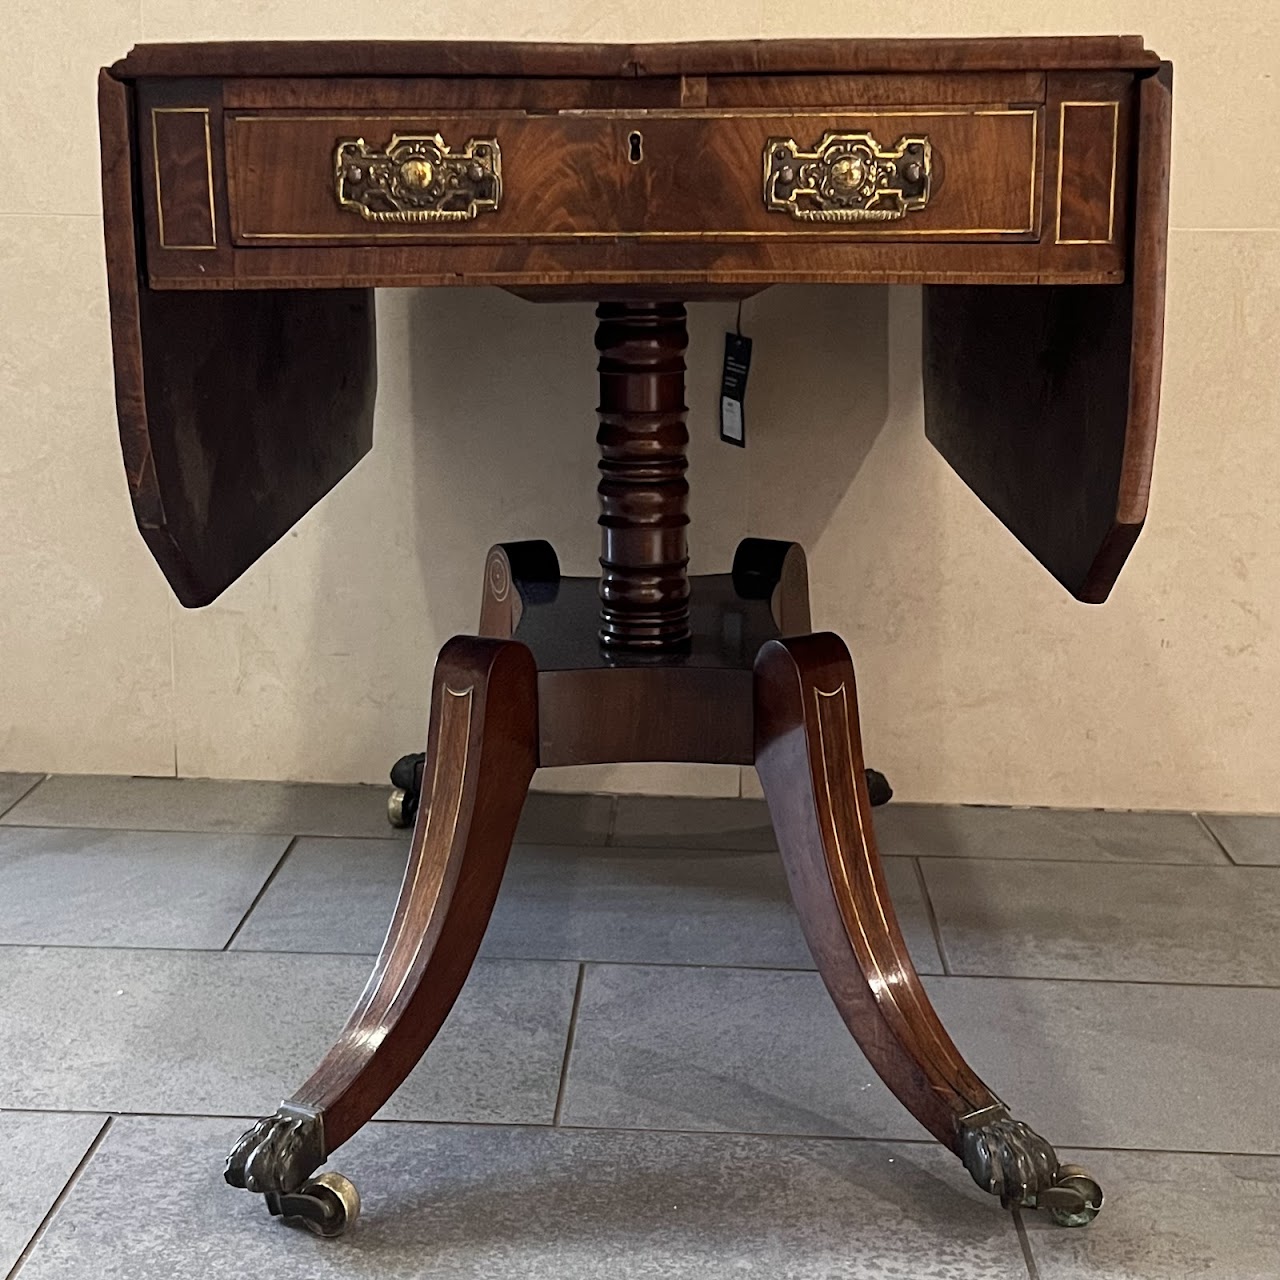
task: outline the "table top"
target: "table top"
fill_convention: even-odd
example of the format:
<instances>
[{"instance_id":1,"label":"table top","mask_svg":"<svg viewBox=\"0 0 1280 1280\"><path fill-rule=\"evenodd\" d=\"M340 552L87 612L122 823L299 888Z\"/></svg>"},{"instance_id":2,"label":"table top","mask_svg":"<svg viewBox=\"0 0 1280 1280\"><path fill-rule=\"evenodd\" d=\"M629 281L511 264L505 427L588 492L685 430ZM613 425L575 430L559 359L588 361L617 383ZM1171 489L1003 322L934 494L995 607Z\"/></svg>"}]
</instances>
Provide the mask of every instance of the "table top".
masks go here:
<instances>
[{"instance_id":1,"label":"table top","mask_svg":"<svg viewBox=\"0 0 1280 1280\"><path fill-rule=\"evenodd\" d=\"M1014 70L1133 70L1154 68L1160 62L1138 35L1033 37L860 39L792 39L613 44L465 41L254 41L141 44L112 66L111 73L119 79L190 76L428 76L637 78L688 75L971 72Z\"/></svg>"},{"instance_id":2,"label":"table top","mask_svg":"<svg viewBox=\"0 0 1280 1280\"><path fill-rule=\"evenodd\" d=\"M1159 397L1173 72L1134 35L998 39L798 40L606 45L363 41L142 45L99 75L103 205L122 451L139 526L183 604L207 604L290 527L371 447L376 364L373 287L491 285L541 300L692 300L743 296L778 283L923 283L925 431L964 481L1065 588L1084 601L1105 598L1145 518Z\"/></svg>"},{"instance_id":3,"label":"table top","mask_svg":"<svg viewBox=\"0 0 1280 1280\"><path fill-rule=\"evenodd\" d=\"M773 283L1116 283L1128 267L1142 81L1162 73L1139 35L971 39L780 40L617 45L414 41L227 42L141 45L104 73L103 156L126 139L107 111L134 114L133 188L140 198L149 284L166 289L499 285L535 298L650 296L673 285L684 299L742 296Z\"/></svg>"}]
</instances>

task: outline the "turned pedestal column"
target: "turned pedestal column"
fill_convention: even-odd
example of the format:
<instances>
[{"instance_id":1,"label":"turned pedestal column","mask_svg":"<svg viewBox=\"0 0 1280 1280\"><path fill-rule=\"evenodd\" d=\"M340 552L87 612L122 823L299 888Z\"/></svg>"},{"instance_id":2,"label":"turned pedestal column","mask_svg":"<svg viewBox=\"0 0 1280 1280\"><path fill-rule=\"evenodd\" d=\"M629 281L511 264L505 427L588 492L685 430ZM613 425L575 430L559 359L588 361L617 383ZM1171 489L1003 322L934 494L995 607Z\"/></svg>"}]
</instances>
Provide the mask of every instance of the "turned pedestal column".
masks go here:
<instances>
[{"instance_id":1,"label":"turned pedestal column","mask_svg":"<svg viewBox=\"0 0 1280 1280\"><path fill-rule=\"evenodd\" d=\"M600 449L601 603L600 640L613 649L677 650L689 640L686 448L688 440L684 387L687 338L685 306L679 302L609 303L597 308L600 391L598 444Z\"/></svg>"}]
</instances>

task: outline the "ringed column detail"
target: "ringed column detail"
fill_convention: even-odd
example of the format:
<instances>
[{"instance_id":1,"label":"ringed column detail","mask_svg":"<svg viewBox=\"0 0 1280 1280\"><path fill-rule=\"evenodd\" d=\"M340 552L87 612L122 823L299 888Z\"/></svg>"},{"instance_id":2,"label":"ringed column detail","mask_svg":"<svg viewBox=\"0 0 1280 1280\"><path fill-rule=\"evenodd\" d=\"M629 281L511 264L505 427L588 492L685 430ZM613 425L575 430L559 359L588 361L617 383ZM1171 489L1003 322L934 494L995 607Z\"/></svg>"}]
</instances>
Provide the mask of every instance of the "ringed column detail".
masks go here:
<instances>
[{"instance_id":1,"label":"ringed column detail","mask_svg":"<svg viewBox=\"0 0 1280 1280\"><path fill-rule=\"evenodd\" d=\"M681 648L689 639L688 517L687 442L684 353L687 346L686 310L680 302L609 302L598 305L595 343L599 353L600 402L599 410L601 565L601 643L619 649L667 650Z\"/></svg>"}]
</instances>

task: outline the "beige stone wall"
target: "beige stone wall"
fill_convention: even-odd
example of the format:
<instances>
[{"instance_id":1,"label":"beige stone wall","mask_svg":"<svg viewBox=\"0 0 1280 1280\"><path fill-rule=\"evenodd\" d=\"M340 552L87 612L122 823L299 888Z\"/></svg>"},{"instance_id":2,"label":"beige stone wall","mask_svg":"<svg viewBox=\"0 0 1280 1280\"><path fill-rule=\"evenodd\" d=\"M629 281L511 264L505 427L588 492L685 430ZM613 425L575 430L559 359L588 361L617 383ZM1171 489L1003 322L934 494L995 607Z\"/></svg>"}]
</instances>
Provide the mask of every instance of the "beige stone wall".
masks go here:
<instances>
[{"instance_id":1,"label":"beige stone wall","mask_svg":"<svg viewBox=\"0 0 1280 1280\"><path fill-rule=\"evenodd\" d=\"M379 296L381 390L375 451L329 499L210 609L178 609L134 530L115 441L99 213L93 73L139 40L364 36L605 40L818 35L948 35L1136 31L1176 64L1175 163L1164 406L1150 522L1108 606L1075 605L1032 563L924 442L919 393L919 296L910 289L778 289L747 302L743 326L756 340L746 455L717 444L713 413L726 305L692 308L691 393L694 570L722 569L743 532L802 538L809 546L817 623L846 635L858 665L869 751L906 799L1280 810L1280 158L1280 11L1272 0L1244 0L1232 8L1190 3L821 3L817 0L553 4L218 0L10 0L0 66L0 356L0 768L374 781L422 736L430 664L441 641L473 624L483 551L497 537L550 536L568 572L589 572L594 558L592 318L587 306L531 306L496 291L387 292ZM541 776L539 785L730 793L755 785L734 770L634 767ZM796 402L797 370L812 393Z\"/></svg>"}]
</instances>

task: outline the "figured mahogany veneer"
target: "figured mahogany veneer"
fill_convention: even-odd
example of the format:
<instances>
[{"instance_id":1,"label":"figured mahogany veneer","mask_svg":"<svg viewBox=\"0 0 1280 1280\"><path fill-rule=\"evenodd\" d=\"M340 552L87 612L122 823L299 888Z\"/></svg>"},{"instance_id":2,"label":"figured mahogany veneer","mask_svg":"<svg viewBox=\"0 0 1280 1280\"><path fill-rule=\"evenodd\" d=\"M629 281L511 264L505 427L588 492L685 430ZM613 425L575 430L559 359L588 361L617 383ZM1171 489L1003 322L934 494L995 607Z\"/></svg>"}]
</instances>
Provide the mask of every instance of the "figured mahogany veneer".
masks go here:
<instances>
[{"instance_id":1,"label":"figured mahogany veneer","mask_svg":"<svg viewBox=\"0 0 1280 1280\"><path fill-rule=\"evenodd\" d=\"M1035 240L1042 157L1042 108L1032 107L934 107L795 114L705 109L528 115L512 112L413 115L402 110L374 115L335 113L298 116L229 112L225 118L232 243L306 246L317 243L378 244L401 241L486 242L631 237L743 239L805 236L814 241L940 239ZM827 132L871 132L890 144L903 135L929 134L934 148L934 191L927 208L907 221L816 226L772 214L761 201L762 158L770 137L794 138L806 147ZM339 207L334 199L334 152L336 140L357 137L382 147L393 135L439 134L456 146L473 137L495 137L502 148L503 197L500 210L465 223L372 224ZM1096 160L1096 182L1108 181L1110 154Z\"/></svg>"},{"instance_id":2,"label":"figured mahogany veneer","mask_svg":"<svg viewBox=\"0 0 1280 1280\"><path fill-rule=\"evenodd\" d=\"M833 46L819 75L810 48L796 48L797 66L787 69L771 47L768 73L742 74L738 46L693 46L675 62L688 69L603 78L586 57L575 76L564 53L533 46L493 54L497 66L519 56L523 70L505 76L485 61L487 45L424 49L421 74L405 74L402 54L366 78L329 78L308 69L301 48L242 46L243 74L228 70L232 50L221 51L197 77L180 54L141 50L113 71L136 89L141 190L146 216L149 282L156 288L289 287L488 283L521 289L574 287L583 298L642 283L680 284L688 297L782 281L1106 282L1123 278L1128 227L1135 85L1151 64L1126 41L1081 46L1094 56L1062 56L1040 41L1027 44L1044 56L1010 71L1009 52L959 40L926 70L919 51L884 45L884 69L856 71L869 55ZM767 209L762 197L763 153L769 137L790 138L809 149L826 133L871 133L886 148L902 136L928 135L933 149L933 181L928 206L894 222L805 223ZM340 207L333 191L336 143L360 137L377 149L397 135L438 134L455 149L474 136L498 139L504 186L499 208L464 223L372 223ZM263 80L260 67L273 63L297 70ZM650 59L666 69L673 54Z\"/></svg>"},{"instance_id":3,"label":"figured mahogany veneer","mask_svg":"<svg viewBox=\"0 0 1280 1280\"><path fill-rule=\"evenodd\" d=\"M142 47L100 77L104 210L120 440L139 527L182 603L209 603L317 502L370 447L376 372L372 287L497 284L530 299L597 301L600 576L565 578L546 542L498 543L486 561L479 636L454 638L439 655L410 863L387 941L345 1030L308 1081L232 1150L227 1181L266 1195L268 1208L332 1234L347 1222L355 1194L309 1175L383 1105L435 1036L464 982L494 904L525 789L536 767L641 760L757 765L806 937L833 1000L865 1055L907 1109L1007 1206L1045 1207L1073 1225L1097 1214L1102 1191L1010 1112L965 1061L932 1007L897 926L872 828L851 659L837 636L811 632L804 552L793 544L746 538L729 573L689 577L685 302L744 296L778 282L923 284L924 431L962 479L1074 597L1098 603L1110 590L1145 518L1159 402L1172 74L1135 36L1087 39L799 41L603 46L426 43L236 44ZM867 150L828 161L824 137ZM393 137L417 137L421 151L386 155Z\"/></svg>"}]
</instances>

